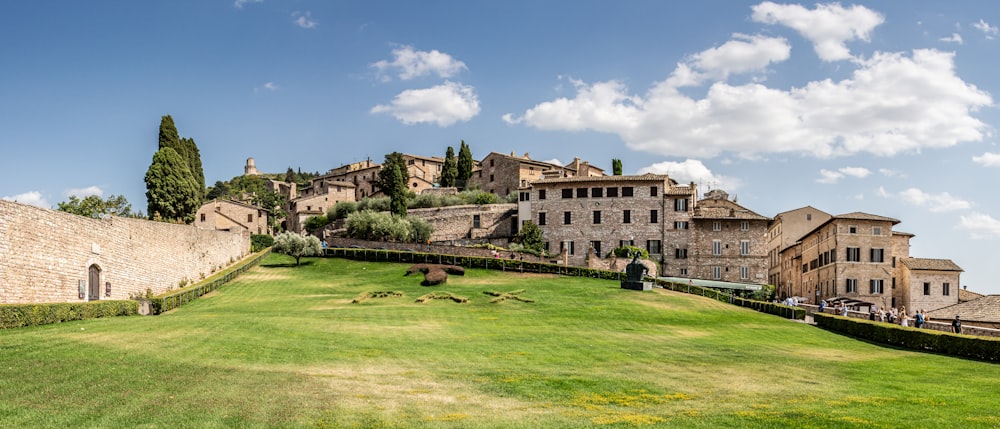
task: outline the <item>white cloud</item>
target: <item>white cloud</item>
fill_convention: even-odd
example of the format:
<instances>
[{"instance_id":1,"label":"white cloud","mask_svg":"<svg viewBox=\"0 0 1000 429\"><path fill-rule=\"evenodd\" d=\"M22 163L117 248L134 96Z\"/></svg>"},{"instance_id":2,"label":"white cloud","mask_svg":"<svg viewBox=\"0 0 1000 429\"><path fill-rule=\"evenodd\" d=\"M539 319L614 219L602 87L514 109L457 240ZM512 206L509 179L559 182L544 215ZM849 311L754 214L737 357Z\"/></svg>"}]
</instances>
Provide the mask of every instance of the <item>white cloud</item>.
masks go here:
<instances>
[{"instance_id":1,"label":"white cloud","mask_svg":"<svg viewBox=\"0 0 1000 429\"><path fill-rule=\"evenodd\" d=\"M871 171L866 168L860 167L844 167L837 170L848 176L859 178L864 178L870 175Z\"/></svg>"},{"instance_id":2,"label":"white cloud","mask_svg":"<svg viewBox=\"0 0 1000 429\"><path fill-rule=\"evenodd\" d=\"M714 174L700 160L688 159L682 162L673 162L667 161L653 164L638 170L638 174L654 173L655 174L666 174L671 178L682 184L687 183L694 182L700 187L704 187L710 189L720 189L728 191L732 191L738 189L742 184L738 178Z\"/></svg>"},{"instance_id":3,"label":"white cloud","mask_svg":"<svg viewBox=\"0 0 1000 429\"><path fill-rule=\"evenodd\" d=\"M1000 167L1000 153L993 153L987 152L982 155L972 157L973 161L984 166L989 167Z\"/></svg>"},{"instance_id":4,"label":"white cloud","mask_svg":"<svg viewBox=\"0 0 1000 429\"><path fill-rule=\"evenodd\" d=\"M815 181L821 183L830 184L834 184L846 176L858 178L864 178L870 175L871 171L862 167L842 167L836 171L832 171L824 169L819 170L821 177Z\"/></svg>"},{"instance_id":5,"label":"white cloud","mask_svg":"<svg viewBox=\"0 0 1000 429\"><path fill-rule=\"evenodd\" d=\"M258 93L263 90L270 91L270 92L277 91L279 87L278 86L278 85L273 82L267 82L265 83L259 87L254 87L254 93Z\"/></svg>"},{"instance_id":6,"label":"white cloud","mask_svg":"<svg viewBox=\"0 0 1000 429\"><path fill-rule=\"evenodd\" d=\"M997 35L1000 30L997 26L993 26L984 21L985 20L980 19L980 21L972 24L973 27L981 31L985 34L986 38L991 40Z\"/></svg>"},{"instance_id":7,"label":"white cloud","mask_svg":"<svg viewBox=\"0 0 1000 429\"><path fill-rule=\"evenodd\" d=\"M551 159L542 161L547 163L554 164L562 166L566 165L562 163L559 159L555 158Z\"/></svg>"},{"instance_id":8,"label":"white cloud","mask_svg":"<svg viewBox=\"0 0 1000 429\"><path fill-rule=\"evenodd\" d=\"M886 191L884 187L880 186L876 191L876 195L883 198L889 198L890 194Z\"/></svg>"},{"instance_id":9,"label":"white cloud","mask_svg":"<svg viewBox=\"0 0 1000 429\"><path fill-rule=\"evenodd\" d=\"M671 76L671 83L676 87L698 85L707 79L725 80L732 74L752 72L764 70L769 64L787 60L790 55L790 46L786 39L760 36L751 36L739 34L734 34L733 39L719 47L706 50L692 56L684 63L679 64Z\"/></svg>"},{"instance_id":10,"label":"white cloud","mask_svg":"<svg viewBox=\"0 0 1000 429\"><path fill-rule=\"evenodd\" d=\"M415 51L411 46L403 46L392 51L394 58L392 62L382 60L370 65L377 70L378 77L383 81L392 80L388 73L394 70L398 71L398 79L407 80L426 75L434 74L443 78L448 78L457 74L463 70L467 70L465 63L457 60L445 53L436 50L428 51Z\"/></svg>"},{"instance_id":11,"label":"white cloud","mask_svg":"<svg viewBox=\"0 0 1000 429\"><path fill-rule=\"evenodd\" d=\"M310 29L314 28L318 26L317 22L311 18L311 12L307 10L304 14L297 11L292 13L292 17L295 18L294 23L298 26L302 28Z\"/></svg>"},{"instance_id":12,"label":"white cloud","mask_svg":"<svg viewBox=\"0 0 1000 429\"><path fill-rule=\"evenodd\" d=\"M868 42L871 30L884 22L884 16L863 6L854 5L847 8L842 7L839 3L817 4L815 9L811 10L799 5L781 5L767 1L752 7L753 12L752 17L754 21L769 24L781 24L796 30L804 37L813 43L815 51L823 61L833 61L851 59L851 54L845 43L858 39Z\"/></svg>"},{"instance_id":13,"label":"white cloud","mask_svg":"<svg viewBox=\"0 0 1000 429\"><path fill-rule=\"evenodd\" d=\"M234 3L234 7L239 8L237 9L242 9L245 4L256 3L261 3L264 1L262 0L235 0Z\"/></svg>"},{"instance_id":14,"label":"white cloud","mask_svg":"<svg viewBox=\"0 0 1000 429\"><path fill-rule=\"evenodd\" d=\"M956 43L960 45L963 44L963 40L960 34L954 32L951 36L947 37L940 38L939 40L943 42L952 43Z\"/></svg>"},{"instance_id":15,"label":"white cloud","mask_svg":"<svg viewBox=\"0 0 1000 429\"><path fill-rule=\"evenodd\" d=\"M968 231L970 239L987 239L1000 238L1000 221L988 215L976 212L966 216L960 216L960 221L959 228Z\"/></svg>"},{"instance_id":16,"label":"white cloud","mask_svg":"<svg viewBox=\"0 0 1000 429\"><path fill-rule=\"evenodd\" d=\"M917 206L928 207L931 212L944 212L967 209L971 207L971 203L967 201L951 196L949 193L945 192L938 194L930 194L916 188L909 188L899 193L899 196L903 201Z\"/></svg>"},{"instance_id":17,"label":"white cloud","mask_svg":"<svg viewBox=\"0 0 1000 429\"><path fill-rule=\"evenodd\" d=\"M905 175L899 171L885 168L879 168L879 173L887 177L905 177Z\"/></svg>"},{"instance_id":18,"label":"white cloud","mask_svg":"<svg viewBox=\"0 0 1000 429\"><path fill-rule=\"evenodd\" d=\"M834 184L838 182L844 175L839 172L822 169L820 171L820 178L815 181L819 183L830 184Z\"/></svg>"},{"instance_id":19,"label":"white cloud","mask_svg":"<svg viewBox=\"0 0 1000 429\"><path fill-rule=\"evenodd\" d=\"M5 196L0 199L11 201L43 208L51 208L52 206L42 195L39 191L30 191L25 193L19 194L12 196Z\"/></svg>"},{"instance_id":20,"label":"white cloud","mask_svg":"<svg viewBox=\"0 0 1000 429\"><path fill-rule=\"evenodd\" d=\"M71 196L75 196L81 199L91 195L102 196L104 191L100 187L96 186L90 186L85 188L73 188L65 190L63 194L68 197Z\"/></svg>"},{"instance_id":21,"label":"white cloud","mask_svg":"<svg viewBox=\"0 0 1000 429\"><path fill-rule=\"evenodd\" d=\"M460 121L467 121L479 114L480 110L478 98L473 87L451 82L445 82L444 84L424 89L406 90L396 96L390 104L377 105L371 109L371 113L389 113L405 124L426 123L435 123L442 128Z\"/></svg>"},{"instance_id":22,"label":"white cloud","mask_svg":"<svg viewBox=\"0 0 1000 429\"><path fill-rule=\"evenodd\" d=\"M838 81L828 79L810 82L801 88L777 89L754 83L736 86L723 82L712 83L703 98L691 98L678 91L678 85L689 84L693 80L680 78L677 71L667 80L657 83L644 95L630 94L623 83L614 80L589 84L575 80L576 94L572 99L564 97L538 104L518 116L506 114L504 120L512 124L522 123L538 129L574 131L588 130L616 134L632 149L670 156L711 157L730 152L749 158L762 153L801 153L823 158L867 153L882 156L919 152L923 149L949 147L964 142L981 140L989 126L971 114L980 107L993 105L991 95L960 79L955 73L952 53L930 50L917 50L908 55L901 53L876 53L872 58L851 63L857 68L849 78Z\"/></svg>"}]
</instances>

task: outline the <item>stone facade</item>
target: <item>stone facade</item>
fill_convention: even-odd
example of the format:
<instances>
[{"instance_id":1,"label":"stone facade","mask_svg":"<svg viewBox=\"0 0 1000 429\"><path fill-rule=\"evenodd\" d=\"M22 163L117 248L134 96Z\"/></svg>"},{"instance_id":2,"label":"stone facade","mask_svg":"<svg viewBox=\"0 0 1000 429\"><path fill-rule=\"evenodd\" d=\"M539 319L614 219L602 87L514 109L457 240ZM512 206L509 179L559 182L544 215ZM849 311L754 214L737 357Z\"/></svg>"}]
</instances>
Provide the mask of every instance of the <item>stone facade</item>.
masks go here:
<instances>
[{"instance_id":1,"label":"stone facade","mask_svg":"<svg viewBox=\"0 0 1000 429\"><path fill-rule=\"evenodd\" d=\"M900 220L866 213L855 212L832 217L808 233L795 244L780 252L781 284L778 289L778 297L795 296L804 298L810 303L817 303L821 300L844 297L876 305L882 308L901 307L931 310L958 303L959 267L950 261L911 258L909 253L911 234L891 230ZM930 283L929 295L923 295L923 283ZM948 295L943 295L944 284L950 289Z\"/></svg>"},{"instance_id":2,"label":"stone facade","mask_svg":"<svg viewBox=\"0 0 1000 429\"><path fill-rule=\"evenodd\" d=\"M780 213L775 216L768 229L766 240L766 247L768 258L768 282L780 291L784 291L785 296L792 296L787 287L787 277L782 277L783 270L780 252L793 245L805 235L821 224L833 217L829 214L810 206Z\"/></svg>"},{"instance_id":3,"label":"stone facade","mask_svg":"<svg viewBox=\"0 0 1000 429\"><path fill-rule=\"evenodd\" d=\"M354 201L356 188L351 182L325 181L315 182L316 186L312 188L308 194L295 199L289 202L287 230L299 233L303 232L305 223L310 217L326 215L327 211L337 203L345 201Z\"/></svg>"},{"instance_id":4,"label":"stone facade","mask_svg":"<svg viewBox=\"0 0 1000 429\"><path fill-rule=\"evenodd\" d=\"M612 249L625 245L647 248L651 259L662 264L666 263L665 249L674 249L680 246L688 247L691 232L687 227L675 229L677 222L689 222L695 205L696 189L693 184L682 187L664 175L647 174L636 176L584 176L536 180L520 191L518 210L519 223L530 219L541 228L549 253L559 253L566 249L565 262L570 265L587 266L586 258L591 249L602 256Z\"/></svg>"},{"instance_id":5,"label":"stone facade","mask_svg":"<svg viewBox=\"0 0 1000 429\"><path fill-rule=\"evenodd\" d=\"M412 209L407 212L407 216L420 218L430 223L434 230L430 238L431 242L454 242L468 239L481 240L502 239L506 241L513 237L516 226L516 204L490 204L488 205L465 205L434 208Z\"/></svg>"},{"instance_id":6,"label":"stone facade","mask_svg":"<svg viewBox=\"0 0 1000 429\"><path fill-rule=\"evenodd\" d=\"M520 157L512 153L508 155L492 152L479 162L480 168L472 173L467 187L472 188L478 187L484 191L493 193L503 198L535 181L548 177L604 176L603 170L580 161L577 157L568 167L541 161L532 160L527 153Z\"/></svg>"},{"instance_id":7,"label":"stone facade","mask_svg":"<svg viewBox=\"0 0 1000 429\"><path fill-rule=\"evenodd\" d=\"M201 229L209 229L233 231L244 230L252 234L273 234L268 225L268 212L260 208L249 204L234 201L217 199L203 204L196 213L194 225Z\"/></svg>"},{"instance_id":8,"label":"stone facade","mask_svg":"<svg viewBox=\"0 0 1000 429\"><path fill-rule=\"evenodd\" d=\"M692 226L692 235L688 252L689 256L687 277L742 283L765 283L767 279L768 265L764 238L767 233L770 218L756 213L728 199L728 194L720 190L713 190L706 194L706 198L698 201L691 218Z\"/></svg>"},{"instance_id":9,"label":"stone facade","mask_svg":"<svg viewBox=\"0 0 1000 429\"><path fill-rule=\"evenodd\" d=\"M155 294L176 288L183 282L197 281L244 257L249 251L249 235L244 231L236 232L200 229L190 225L180 225L127 218L94 219L0 200L0 303L27 303L76 302L97 299L128 299L130 295L144 293L148 288Z\"/></svg>"}]
</instances>

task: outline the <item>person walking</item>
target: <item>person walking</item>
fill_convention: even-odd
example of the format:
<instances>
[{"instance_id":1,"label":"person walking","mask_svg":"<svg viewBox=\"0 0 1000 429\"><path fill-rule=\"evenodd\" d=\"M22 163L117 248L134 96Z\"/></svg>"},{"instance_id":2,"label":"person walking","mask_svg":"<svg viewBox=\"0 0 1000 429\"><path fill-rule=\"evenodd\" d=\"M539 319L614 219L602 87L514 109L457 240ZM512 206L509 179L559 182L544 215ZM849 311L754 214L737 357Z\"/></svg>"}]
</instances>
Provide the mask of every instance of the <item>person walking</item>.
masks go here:
<instances>
[{"instance_id":1,"label":"person walking","mask_svg":"<svg viewBox=\"0 0 1000 429\"><path fill-rule=\"evenodd\" d=\"M921 309L916 312L915 317L915 327L919 329L922 328L925 322L925 318L923 313L923 309Z\"/></svg>"},{"instance_id":2,"label":"person walking","mask_svg":"<svg viewBox=\"0 0 1000 429\"><path fill-rule=\"evenodd\" d=\"M962 334L962 326L960 318L960 315L956 315L952 322L952 328L954 333Z\"/></svg>"}]
</instances>

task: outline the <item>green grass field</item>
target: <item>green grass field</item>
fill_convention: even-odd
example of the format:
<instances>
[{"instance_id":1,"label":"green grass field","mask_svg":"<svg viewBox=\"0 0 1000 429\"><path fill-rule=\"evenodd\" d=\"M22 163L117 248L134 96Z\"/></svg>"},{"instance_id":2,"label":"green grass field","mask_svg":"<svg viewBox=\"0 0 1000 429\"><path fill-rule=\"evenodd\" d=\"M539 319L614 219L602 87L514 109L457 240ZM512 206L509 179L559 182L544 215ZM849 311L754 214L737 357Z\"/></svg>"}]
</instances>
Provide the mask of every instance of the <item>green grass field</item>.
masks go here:
<instances>
[{"instance_id":1,"label":"green grass field","mask_svg":"<svg viewBox=\"0 0 1000 429\"><path fill-rule=\"evenodd\" d=\"M89 320L0 332L0 427L141 427L440 428L722 427L897 428L1000 427L1000 365L876 346L791 321L691 295L664 291L640 292L623 290L613 281L475 270L435 287L420 287L422 275L403 277L407 264L369 263L332 259L307 259L296 269L291 258L273 254L262 264L221 289L182 308L160 316ZM426 293L447 291L470 300L465 304L441 299L419 304L414 301ZM529 303L510 299L496 304L486 292L518 291ZM362 293L397 290L404 295L351 302Z\"/></svg>"}]
</instances>

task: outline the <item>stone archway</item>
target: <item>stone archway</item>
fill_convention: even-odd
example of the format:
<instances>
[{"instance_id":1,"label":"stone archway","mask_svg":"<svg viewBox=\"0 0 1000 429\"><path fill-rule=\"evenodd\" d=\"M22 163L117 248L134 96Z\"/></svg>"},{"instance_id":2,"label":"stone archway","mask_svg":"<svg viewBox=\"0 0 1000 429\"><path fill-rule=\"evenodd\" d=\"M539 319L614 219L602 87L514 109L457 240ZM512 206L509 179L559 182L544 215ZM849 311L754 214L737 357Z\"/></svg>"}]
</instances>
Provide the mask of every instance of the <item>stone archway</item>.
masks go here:
<instances>
[{"instance_id":1,"label":"stone archway","mask_svg":"<svg viewBox=\"0 0 1000 429\"><path fill-rule=\"evenodd\" d=\"M101 291L101 268L96 264L89 265L88 274L88 300L99 300Z\"/></svg>"}]
</instances>

